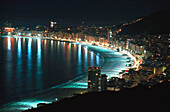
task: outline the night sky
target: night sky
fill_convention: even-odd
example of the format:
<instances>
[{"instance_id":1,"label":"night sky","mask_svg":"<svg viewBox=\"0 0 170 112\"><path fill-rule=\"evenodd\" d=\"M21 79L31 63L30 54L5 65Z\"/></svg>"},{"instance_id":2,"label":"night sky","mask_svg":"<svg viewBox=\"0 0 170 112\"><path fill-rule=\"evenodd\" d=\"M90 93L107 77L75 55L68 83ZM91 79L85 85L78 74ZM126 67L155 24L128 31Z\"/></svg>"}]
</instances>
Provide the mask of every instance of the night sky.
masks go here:
<instances>
[{"instance_id":1,"label":"night sky","mask_svg":"<svg viewBox=\"0 0 170 112\"><path fill-rule=\"evenodd\" d=\"M69 1L63 0L29 0L0 0L0 19L1 23L5 21L9 21L15 25L22 25L30 27L30 26L41 25L48 25L50 20L57 21L57 23L64 26L65 25L80 25L82 21L85 21L85 25L100 24L100 25L117 24L122 21L128 21L139 17L146 16L157 11L164 10L170 10L170 1L168 0L111 0L113 1L101 0L96 1L92 0L91 1L83 0L85 1L80 0L74 1L76 0L67 0Z\"/></svg>"}]
</instances>

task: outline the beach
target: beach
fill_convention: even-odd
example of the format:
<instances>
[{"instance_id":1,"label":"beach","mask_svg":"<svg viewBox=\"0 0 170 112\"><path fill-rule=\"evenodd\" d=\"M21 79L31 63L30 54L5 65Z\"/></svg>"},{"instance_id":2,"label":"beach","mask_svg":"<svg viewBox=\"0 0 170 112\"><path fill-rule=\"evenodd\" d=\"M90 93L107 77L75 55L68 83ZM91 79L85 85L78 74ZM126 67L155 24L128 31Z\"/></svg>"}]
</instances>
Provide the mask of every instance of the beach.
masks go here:
<instances>
[{"instance_id":1,"label":"beach","mask_svg":"<svg viewBox=\"0 0 170 112\"><path fill-rule=\"evenodd\" d=\"M42 93L37 93L37 94L33 96L29 96L24 98L19 99L16 101L14 101L5 105L4 106L0 111L5 112L20 112L27 109L32 108L36 108L38 103L50 103L54 101L58 100L61 98L70 97L75 95L76 94L80 94L86 92L88 92L87 87L87 73L83 73L86 75L81 76L62 84L63 85L57 86L59 85L50 88L44 92ZM122 56L122 53L114 51L114 50L97 46L80 43L71 42L73 43L71 44L80 44L85 47L86 47L92 51L97 54L99 53L101 58L103 59L103 63L101 65L101 72L102 74L106 74L109 77L118 77L120 72L129 68L127 66L126 68L127 60L127 56Z\"/></svg>"}]
</instances>

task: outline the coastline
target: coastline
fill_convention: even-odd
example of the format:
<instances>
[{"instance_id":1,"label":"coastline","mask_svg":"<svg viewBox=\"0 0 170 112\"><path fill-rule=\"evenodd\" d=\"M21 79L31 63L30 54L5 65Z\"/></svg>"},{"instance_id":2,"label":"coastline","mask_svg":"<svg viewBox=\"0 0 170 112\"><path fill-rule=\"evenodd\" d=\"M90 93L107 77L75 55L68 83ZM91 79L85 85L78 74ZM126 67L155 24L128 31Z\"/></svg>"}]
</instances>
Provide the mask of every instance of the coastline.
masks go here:
<instances>
[{"instance_id":1,"label":"coastline","mask_svg":"<svg viewBox=\"0 0 170 112\"><path fill-rule=\"evenodd\" d=\"M46 102L46 103L50 102L55 101L55 98L62 97L70 97L74 95L72 94L78 93L78 94L83 92L87 92L87 84L82 86L86 86L86 88L82 88L81 85L82 84L87 83L87 75L85 75L88 73L84 73L84 75L82 75L74 79L60 85L53 87L46 91L41 94L38 94L34 96L32 96L18 100L18 101L7 104L3 111L4 112L9 112L4 110L7 109L10 111L11 111L10 108L16 110L12 112L19 112L29 108L33 107L35 108L38 102L39 103ZM100 46L89 45L87 44L70 41L63 41L65 42L69 42L77 44L82 44L80 45L86 46L92 51L100 54L100 58L102 58L102 62L101 67L102 65L101 69L106 65L104 65L105 63L108 67L107 62L109 62L110 61L106 59L106 62L105 59L108 55L108 57L112 56L112 54L116 51L106 48L104 48ZM79 83L80 85L80 87L78 88L73 87L75 83ZM62 41L62 40L51 39L47 39L47 40L51 40ZM101 51L100 52L96 51L99 50L99 47ZM119 71L115 71L119 73L120 69ZM40 39L38 38L33 38L36 39ZM26 37L22 37L20 38L24 38ZM108 52L103 52L106 51ZM108 53L112 53L110 54ZM124 67L123 69L125 69ZM105 73L104 71L103 73Z\"/></svg>"}]
</instances>

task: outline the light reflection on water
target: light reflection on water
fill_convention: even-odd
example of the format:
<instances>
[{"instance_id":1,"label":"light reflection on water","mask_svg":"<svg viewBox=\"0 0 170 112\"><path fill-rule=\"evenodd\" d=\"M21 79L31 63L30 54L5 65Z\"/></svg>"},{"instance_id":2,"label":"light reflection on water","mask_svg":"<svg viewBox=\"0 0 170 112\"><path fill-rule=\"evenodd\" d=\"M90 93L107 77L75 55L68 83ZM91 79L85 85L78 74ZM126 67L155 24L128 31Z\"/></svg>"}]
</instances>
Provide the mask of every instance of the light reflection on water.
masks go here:
<instances>
[{"instance_id":1,"label":"light reflection on water","mask_svg":"<svg viewBox=\"0 0 170 112\"><path fill-rule=\"evenodd\" d=\"M36 75L37 73L36 78L36 83L37 81L36 86L36 88L40 90L42 89L42 80L41 82L42 75L41 77L42 73L41 62L41 39L37 39L38 44L37 45L37 70Z\"/></svg>"},{"instance_id":2,"label":"light reflection on water","mask_svg":"<svg viewBox=\"0 0 170 112\"><path fill-rule=\"evenodd\" d=\"M85 67L84 70L87 70L88 68L89 67L85 65L89 65L88 64L88 47L86 46L84 47L85 51L85 60L84 58L85 64L84 62L85 66L84 67ZM92 66L93 66L93 65L92 64Z\"/></svg>"},{"instance_id":3,"label":"light reflection on water","mask_svg":"<svg viewBox=\"0 0 170 112\"><path fill-rule=\"evenodd\" d=\"M29 38L18 38L20 37L13 38L4 38L0 38L1 43L0 46L0 51L4 56L4 60L0 64L0 68L5 67L0 75L1 76L5 76L0 79L5 81L0 83L0 90L4 90L4 93L1 94L0 97L1 98L5 99L0 101L0 105L18 99L18 98L36 94L41 93L45 90L52 87L56 86L71 80L81 75L85 72L87 72L88 66L94 66L99 65L101 61L97 55L88 50L88 48L81 45L73 44L66 42L55 41ZM92 62L92 56L94 60Z\"/></svg>"},{"instance_id":4,"label":"light reflection on water","mask_svg":"<svg viewBox=\"0 0 170 112\"><path fill-rule=\"evenodd\" d=\"M22 89L22 83L23 85L22 80L24 80L20 77L22 77L22 69L23 71L22 64L22 53L21 42L21 38L18 39L18 44L17 49L18 47L17 52L18 56L17 57L17 69L16 73L17 71L16 78L17 78L16 81L18 90L17 88L17 94L21 94L21 89L22 91L21 87Z\"/></svg>"},{"instance_id":5,"label":"light reflection on water","mask_svg":"<svg viewBox=\"0 0 170 112\"><path fill-rule=\"evenodd\" d=\"M12 38L8 37L8 50L11 50L11 39Z\"/></svg>"},{"instance_id":6,"label":"light reflection on water","mask_svg":"<svg viewBox=\"0 0 170 112\"><path fill-rule=\"evenodd\" d=\"M96 66L99 66L99 55L96 55Z\"/></svg>"},{"instance_id":7,"label":"light reflection on water","mask_svg":"<svg viewBox=\"0 0 170 112\"><path fill-rule=\"evenodd\" d=\"M5 88L6 90L9 86L10 84L11 86L11 82L12 74L11 70L7 70L10 69L12 69L12 64L10 62L12 61L11 50L10 52L11 48L11 41L9 37L5 39L4 39L4 43L8 43L7 44L7 57L6 55L7 58L5 63L10 63L6 65L6 67L5 71L6 71L8 75L4 75L6 76L6 81ZM5 40L8 39L7 42ZM6 48L6 46L3 47ZM5 45L6 44L4 44L4 45ZM5 92L6 92L6 91L5 90Z\"/></svg>"},{"instance_id":8,"label":"light reflection on water","mask_svg":"<svg viewBox=\"0 0 170 112\"><path fill-rule=\"evenodd\" d=\"M91 66L93 66L93 52L91 50Z\"/></svg>"},{"instance_id":9,"label":"light reflection on water","mask_svg":"<svg viewBox=\"0 0 170 112\"><path fill-rule=\"evenodd\" d=\"M11 38L0 38L0 41L3 41L3 47L7 51L0 50L0 52L4 52L7 54L6 59L6 64L2 63L0 67L4 64L6 67L4 75L6 76L5 81L5 85L0 81L0 85L4 85L5 91L6 95L1 95L0 97L5 97L6 102L9 102L19 97L23 97L27 93L33 94L37 92L37 91L43 93L46 89L51 88L55 88L62 83L75 79L83 73L87 72L88 66L100 66L101 62L100 53L105 57L105 61L102 68L102 73L108 75L109 77L116 76L116 73L126 69L125 64L126 58L122 57L121 58L121 54L104 48L100 48L93 46L86 46L79 44L73 44L65 42L47 40L35 39L30 38L23 40L20 38L15 38L16 41L12 41ZM42 103L45 101L35 100L30 101L20 101L13 104L15 105L9 105L14 109L20 109L18 110L26 109L31 107L36 107L37 103ZM76 82L65 86L65 88L87 88L87 83L81 82ZM12 75L18 77L12 81ZM12 98L11 94L17 96ZM15 85L14 82L17 82L18 86ZM0 102L1 105L5 102ZM1 91L4 88L0 88ZM100 52L96 54L95 52ZM88 50L91 49L92 51ZM1 44L0 47L1 49ZM16 60L18 61L13 61ZM12 67L15 66L17 67Z\"/></svg>"},{"instance_id":10,"label":"light reflection on water","mask_svg":"<svg viewBox=\"0 0 170 112\"><path fill-rule=\"evenodd\" d=\"M81 59L82 55L81 57L81 49L82 49L81 45L78 45L78 66L80 66L82 64ZM79 69L77 69L79 74L81 74L81 69L83 68L80 67L76 67Z\"/></svg>"},{"instance_id":11,"label":"light reflection on water","mask_svg":"<svg viewBox=\"0 0 170 112\"><path fill-rule=\"evenodd\" d=\"M27 80L26 79L27 83L27 89L28 91L32 89L32 83L31 85L32 81L32 71L31 73L32 69L32 66L31 68L32 64L32 55L31 54L32 50L31 52L32 47L31 49L32 45L32 40L30 37L28 40L28 52L27 50L28 54L28 55L27 59L28 57L27 61L28 59L27 67L27 78L26 76Z\"/></svg>"}]
</instances>

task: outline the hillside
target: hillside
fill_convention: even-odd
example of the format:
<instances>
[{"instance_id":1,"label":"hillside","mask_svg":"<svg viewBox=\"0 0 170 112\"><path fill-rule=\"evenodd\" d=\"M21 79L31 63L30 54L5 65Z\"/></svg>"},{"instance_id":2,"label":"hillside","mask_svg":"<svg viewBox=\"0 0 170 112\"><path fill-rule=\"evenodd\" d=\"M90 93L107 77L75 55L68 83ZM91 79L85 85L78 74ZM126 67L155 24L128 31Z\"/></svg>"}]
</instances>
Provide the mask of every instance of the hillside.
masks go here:
<instances>
[{"instance_id":1,"label":"hillside","mask_svg":"<svg viewBox=\"0 0 170 112\"><path fill-rule=\"evenodd\" d=\"M77 95L71 98L66 98L55 103L42 107L35 109L30 110L25 112L57 112L55 111L60 110L64 111L66 110L73 111L79 111L86 110L90 111L95 110L95 111L103 109L105 110L109 110L116 111L116 110L121 111L129 111L127 110L134 111L161 111L159 112L166 111L169 107L170 103L169 102L170 98L169 93L170 95L169 88L169 82L162 82L164 83L154 85L151 89L146 86L141 86L141 85L135 88L130 89L126 89L122 91L116 92L108 92L110 91L104 92L94 92L83 94Z\"/></svg>"},{"instance_id":2,"label":"hillside","mask_svg":"<svg viewBox=\"0 0 170 112\"><path fill-rule=\"evenodd\" d=\"M122 32L118 33L121 34L126 35L130 35L147 34L169 34L170 32L170 11L161 11L154 13L146 17L144 17L144 19L140 21L133 24L127 25L122 28Z\"/></svg>"}]
</instances>

